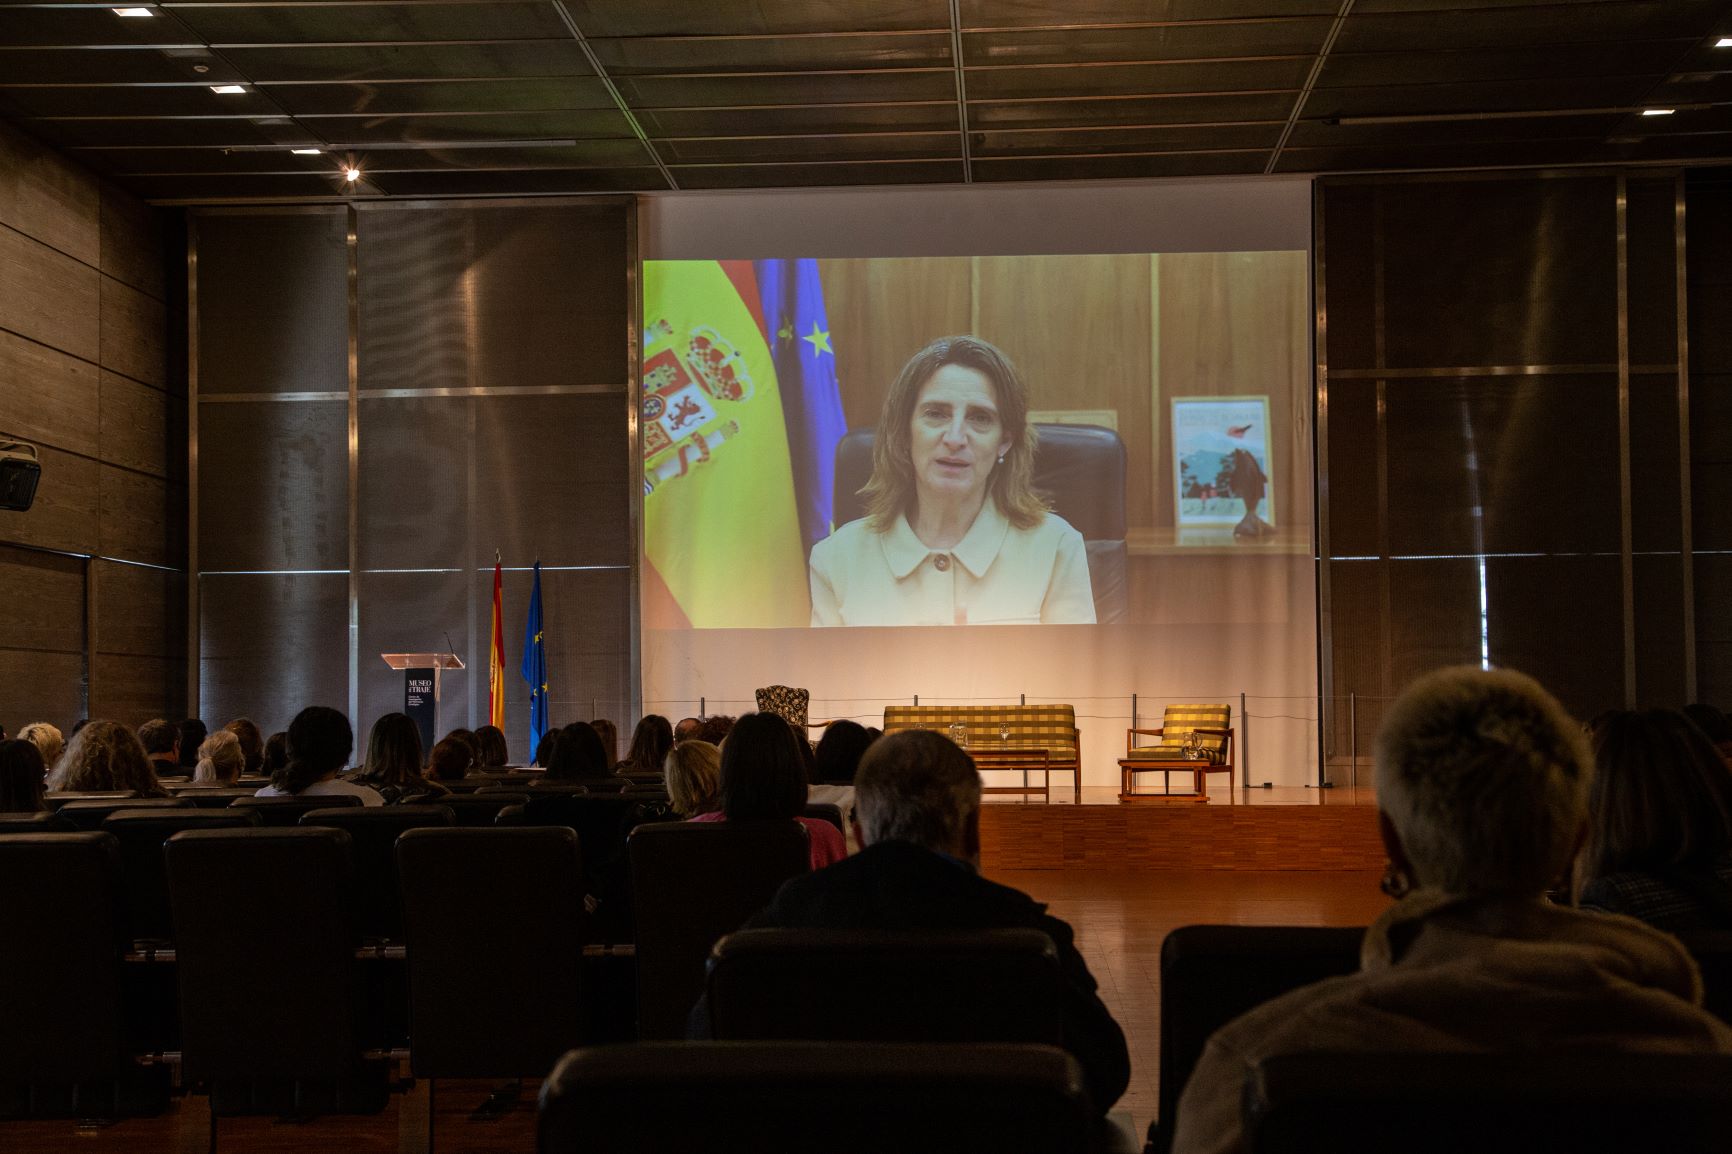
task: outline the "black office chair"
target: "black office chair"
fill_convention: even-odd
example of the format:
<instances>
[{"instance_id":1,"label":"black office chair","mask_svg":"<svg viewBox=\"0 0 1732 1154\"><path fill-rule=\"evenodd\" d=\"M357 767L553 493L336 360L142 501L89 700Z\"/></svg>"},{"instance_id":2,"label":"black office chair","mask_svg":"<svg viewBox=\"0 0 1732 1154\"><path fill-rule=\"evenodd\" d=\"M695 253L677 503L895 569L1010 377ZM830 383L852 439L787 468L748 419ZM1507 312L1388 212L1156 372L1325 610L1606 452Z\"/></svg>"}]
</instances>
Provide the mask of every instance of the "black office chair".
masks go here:
<instances>
[{"instance_id":1,"label":"black office chair","mask_svg":"<svg viewBox=\"0 0 1732 1154\"><path fill-rule=\"evenodd\" d=\"M1126 488L1126 449L1114 430L1090 425L1037 424L1039 442L1034 461L1034 487L1052 502L1053 511L1081 533L1086 546L1098 623L1123 622L1128 608ZM864 502L857 492L871 477L875 429L857 429L847 434L836 448L833 522L839 526L865 515Z\"/></svg>"},{"instance_id":2,"label":"black office chair","mask_svg":"<svg viewBox=\"0 0 1732 1154\"><path fill-rule=\"evenodd\" d=\"M1477 1053L1301 1053L1267 1058L1247 1073L1243 1117L1246 1149L1254 1154L1296 1154L1330 1150L1331 1154L1382 1154L1395 1148L1405 1154L1531 1154L1535 1151L1568 1151L1572 1154L1624 1154L1631 1151L1701 1154L1726 1150L1732 1127L1732 1055L1658 1054L1621 1049L1613 1052Z\"/></svg>"},{"instance_id":3,"label":"black office chair","mask_svg":"<svg viewBox=\"0 0 1732 1154\"><path fill-rule=\"evenodd\" d=\"M957 1152L1040 1151L1044 1154L1080 1154L1093 1148L1095 1120L1075 1060L1063 1051L1049 1046L793 1042L643 1043L573 1051L564 1057L543 1086L537 1148L540 1154L630 1150L638 1154L670 1154L701 1150L711 1154L761 1154L820 1145L830 1154L953 1154Z\"/></svg>"}]
</instances>

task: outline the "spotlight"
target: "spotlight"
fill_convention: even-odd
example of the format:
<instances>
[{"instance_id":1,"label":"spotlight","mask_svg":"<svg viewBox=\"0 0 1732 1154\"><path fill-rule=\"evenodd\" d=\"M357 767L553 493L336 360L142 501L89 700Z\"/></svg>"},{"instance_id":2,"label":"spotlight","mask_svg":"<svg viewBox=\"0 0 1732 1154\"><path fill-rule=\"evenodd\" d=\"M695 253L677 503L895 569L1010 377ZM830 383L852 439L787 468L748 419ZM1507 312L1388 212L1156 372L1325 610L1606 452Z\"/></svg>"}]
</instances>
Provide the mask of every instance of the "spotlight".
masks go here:
<instances>
[{"instance_id":1,"label":"spotlight","mask_svg":"<svg viewBox=\"0 0 1732 1154\"><path fill-rule=\"evenodd\" d=\"M361 175L360 170L356 167L351 166L344 170L345 180L351 183L358 181Z\"/></svg>"}]
</instances>

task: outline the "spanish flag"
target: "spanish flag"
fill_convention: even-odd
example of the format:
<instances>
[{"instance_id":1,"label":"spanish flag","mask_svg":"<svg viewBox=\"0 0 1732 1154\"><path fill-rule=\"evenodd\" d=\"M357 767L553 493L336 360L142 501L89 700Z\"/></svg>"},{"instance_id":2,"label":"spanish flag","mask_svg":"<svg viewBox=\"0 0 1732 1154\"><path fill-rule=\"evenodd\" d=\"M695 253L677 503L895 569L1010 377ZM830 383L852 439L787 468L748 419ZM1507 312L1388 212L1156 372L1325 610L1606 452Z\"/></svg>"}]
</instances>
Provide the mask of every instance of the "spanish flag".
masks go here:
<instances>
[{"instance_id":1,"label":"spanish flag","mask_svg":"<svg viewBox=\"0 0 1732 1154\"><path fill-rule=\"evenodd\" d=\"M809 589L782 397L751 261L647 261L644 265L644 354L640 434L644 451L645 621L653 627L804 627L809 621Z\"/></svg>"},{"instance_id":2,"label":"spanish flag","mask_svg":"<svg viewBox=\"0 0 1732 1154\"><path fill-rule=\"evenodd\" d=\"M493 584L490 646L489 651L489 724L503 730L505 721L504 650L502 622L502 571L501 562L496 552L496 564Z\"/></svg>"}]
</instances>

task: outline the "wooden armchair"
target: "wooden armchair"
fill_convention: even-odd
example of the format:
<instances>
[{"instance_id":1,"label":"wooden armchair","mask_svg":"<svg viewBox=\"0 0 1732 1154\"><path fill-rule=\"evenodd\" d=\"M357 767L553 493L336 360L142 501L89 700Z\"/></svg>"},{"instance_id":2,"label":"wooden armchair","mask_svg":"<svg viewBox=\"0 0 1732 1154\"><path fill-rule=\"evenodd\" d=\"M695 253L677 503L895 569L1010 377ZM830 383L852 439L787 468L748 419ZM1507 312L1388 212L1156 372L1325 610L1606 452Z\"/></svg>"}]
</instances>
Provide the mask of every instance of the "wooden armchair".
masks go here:
<instances>
[{"instance_id":1,"label":"wooden armchair","mask_svg":"<svg viewBox=\"0 0 1732 1154\"><path fill-rule=\"evenodd\" d=\"M1181 704L1167 706L1161 727L1127 729L1127 755L1118 761L1121 769L1121 801L1165 795L1139 794L1134 789L1136 772L1163 772L1166 787L1170 789L1170 774L1175 771L1192 773L1194 778L1195 797L1200 800L1207 796L1206 774L1226 772L1229 779L1229 790L1233 789L1235 773L1230 705ZM1192 734L1196 735L1202 759L1193 759L1186 756ZM1137 744L1138 737L1159 739L1152 743Z\"/></svg>"}]
</instances>

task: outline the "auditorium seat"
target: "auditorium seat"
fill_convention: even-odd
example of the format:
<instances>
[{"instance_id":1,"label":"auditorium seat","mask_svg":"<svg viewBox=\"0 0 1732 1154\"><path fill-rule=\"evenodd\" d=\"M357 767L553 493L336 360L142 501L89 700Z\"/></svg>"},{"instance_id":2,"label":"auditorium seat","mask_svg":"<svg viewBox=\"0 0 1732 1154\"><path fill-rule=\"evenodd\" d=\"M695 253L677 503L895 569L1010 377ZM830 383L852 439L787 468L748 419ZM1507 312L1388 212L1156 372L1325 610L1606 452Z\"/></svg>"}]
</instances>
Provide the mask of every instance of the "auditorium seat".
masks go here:
<instances>
[{"instance_id":1,"label":"auditorium seat","mask_svg":"<svg viewBox=\"0 0 1732 1154\"><path fill-rule=\"evenodd\" d=\"M233 799L230 804L236 807L256 810L266 827L295 826L305 813L318 809L347 806L362 806L362 798L352 795L298 796L266 797L246 796Z\"/></svg>"},{"instance_id":2,"label":"auditorium seat","mask_svg":"<svg viewBox=\"0 0 1732 1154\"><path fill-rule=\"evenodd\" d=\"M736 930L716 943L709 962L706 995L711 1032L716 1039L1063 1043L1062 980L1056 948L1048 935L1032 929L998 929L951 932L789 929Z\"/></svg>"},{"instance_id":3,"label":"auditorium seat","mask_svg":"<svg viewBox=\"0 0 1732 1154\"><path fill-rule=\"evenodd\" d=\"M136 790L115 790L113 791L49 791L45 793L45 803L50 810L57 810L64 805L73 801L90 800L126 799L139 797Z\"/></svg>"},{"instance_id":4,"label":"auditorium seat","mask_svg":"<svg viewBox=\"0 0 1732 1154\"><path fill-rule=\"evenodd\" d=\"M84 1118L158 1112L168 1104L167 1067L141 1070L127 1051L121 990L127 935L122 901L120 849L113 837L100 831L0 836L0 909L4 909L4 932L0 932L0 1019L4 1026L4 1044L0 1044L0 1118L71 1116Z\"/></svg>"},{"instance_id":5,"label":"auditorium seat","mask_svg":"<svg viewBox=\"0 0 1732 1154\"><path fill-rule=\"evenodd\" d=\"M299 1115L380 1111L386 1102L388 1066L364 1058L360 1040L349 834L333 828L307 827L199 830L175 834L165 845L180 976L184 1083L209 1089L214 1150L217 1116L252 1113Z\"/></svg>"},{"instance_id":6,"label":"auditorium seat","mask_svg":"<svg viewBox=\"0 0 1732 1154\"><path fill-rule=\"evenodd\" d=\"M638 977L639 1036L646 1039L671 1039L685 1037L688 1016L704 989L705 964L714 943L764 907L784 880L809 870L810 851L806 828L792 820L767 822L657 823L640 826L631 834L628 847L635 912Z\"/></svg>"},{"instance_id":7,"label":"auditorium seat","mask_svg":"<svg viewBox=\"0 0 1732 1154\"><path fill-rule=\"evenodd\" d=\"M1210 1036L1227 1023L1259 1005L1292 990L1327 978L1357 971L1364 928L1194 925L1177 928L1163 940L1160 965L1160 1020L1158 1117L1149 1134L1151 1149L1163 1152L1170 1147L1178 1100Z\"/></svg>"},{"instance_id":8,"label":"auditorium seat","mask_svg":"<svg viewBox=\"0 0 1732 1154\"><path fill-rule=\"evenodd\" d=\"M440 798L437 803L450 809L458 826L492 826L500 810L511 805L522 805L528 798L527 793L487 792L489 793L455 794Z\"/></svg>"},{"instance_id":9,"label":"auditorium seat","mask_svg":"<svg viewBox=\"0 0 1732 1154\"><path fill-rule=\"evenodd\" d=\"M96 831L101 829L104 822L111 814L130 809L193 809L190 802L172 798L138 798L134 797L71 801L59 807L58 814L82 831Z\"/></svg>"},{"instance_id":10,"label":"auditorium seat","mask_svg":"<svg viewBox=\"0 0 1732 1154\"><path fill-rule=\"evenodd\" d=\"M229 806L237 798L254 796L258 786L195 786L170 790L175 797L190 801L193 805L203 808L221 808Z\"/></svg>"},{"instance_id":11,"label":"auditorium seat","mask_svg":"<svg viewBox=\"0 0 1732 1154\"><path fill-rule=\"evenodd\" d=\"M515 803L502 807L495 816L493 824L499 827L527 825L526 812L526 805L522 803Z\"/></svg>"},{"instance_id":12,"label":"auditorium seat","mask_svg":"<svg viewBox=\"0 0 1732 1154\"><path fill-rule=\"evenodd\" d=\"M1066 1052L1049 1046L775 1042L656 1043L577 1050L565 1055L542 1088L538 1144L540 1154L630 1150L640 1154L704 1151L708 1154L749 1154L819 1147L829 1154L950 1154L961 1151L1040 1151L1044 1154L1078 1154L1091 1149L1094 1120L1077 1064Z\"/></svg>"},{"instance_id":13,"label":"auditorium seat","mask_svg":"<svg viewBox=\"0 0 1732 1154\"><path fill-rule=\"evenodd\" d=\"M35 813L0 813L0 835L64 832L76 832L78 827L55 811L44 811Z\"/></svg>"},{"instance_id":14,"label":"auditorium seat","mask_svg":"<svg viewBox=\"0 0 1732 1154\"><path fill-rule=\"evenodd\" d=\"M565 827L509 829L425 828L406 831L397 842L411 991L411 1071L420 1079L544 1077L561 1053L582 1040L580 981L585 935L581 855L577 835Z\"/></svg>"},{"instance_id":15,"label":"auditorium seat","mask_svg":"<svg viewBox=\"0 0 1732 1154\"><path fill-rule=\"evenodd\" d=\"M426 827L449 827L455 824L451 809L439 804L407 804L375 807L347 806L314 809L302 814L298 824L303 827L314 826L343 829L351 838L351 867L354 880L354 915L356 928L365 942L399 941L402 936L402 911L395 850L396 839L407 830Z\"/></svg>"},{"instance_id":16,"label":"auditorium seat","mask_svg":"<svg viewBox=\"0 0 1732 1154\"><path fill-rule=\"evenodd\" d=\"M843 820L841 807L833 803L809 803L803 808L802 815L808 818L825 821L846 834L846 830Z\"/></svg>"},{"instance_id":17,"label":"auditorium seat","mask_svg":"<svg viewBox=\"0 0 1732 1154\"><path fill-rule=\"evenodd\" d=\"M129 936L134 941L168 942L173 938L163 843L172 835L186 829L249 828L260 825L257 814L235 809L211 810L188 806L171 808L143 807L116 810L103 821L102 829L115 837L119 848Z\"/></svg>"},{"instance_id":18,"label":"auditorium seat","mask_svg":"<svg viewBox=\"0 0 1732 1154\"><path fill-rule=\"evenodd\" d=\"M532 826L559 825L569 827L577 833L583 853L585 874L590 880L591 892L597 892L598 879L609 877L621 870L629 819L640 800L621 795L531 791L525 806L525 824Z\"/></svg>"},{"instance_id":19,"label":"auditorium seat","mask_svg":"<svg viewBox=\"0 0 1732 1154\"><path fill-rule=\"evenodd\" d=\"M1531 1154L1536 1151L1606 1154L1641 1151L1693 1154L1725 1150L1732 1130L1732 1055L1643 1054L1626 1051L1598 1053L1570 1052L1504 1054L1301 1053L1268 1058L1248 1072L1244 1102L1245 1148L1253 1154L1297 1154L1325 1150L1335 1154L1381 1154L1394 1148L1405 1154Z\"/></svg>"}]
</instances>

